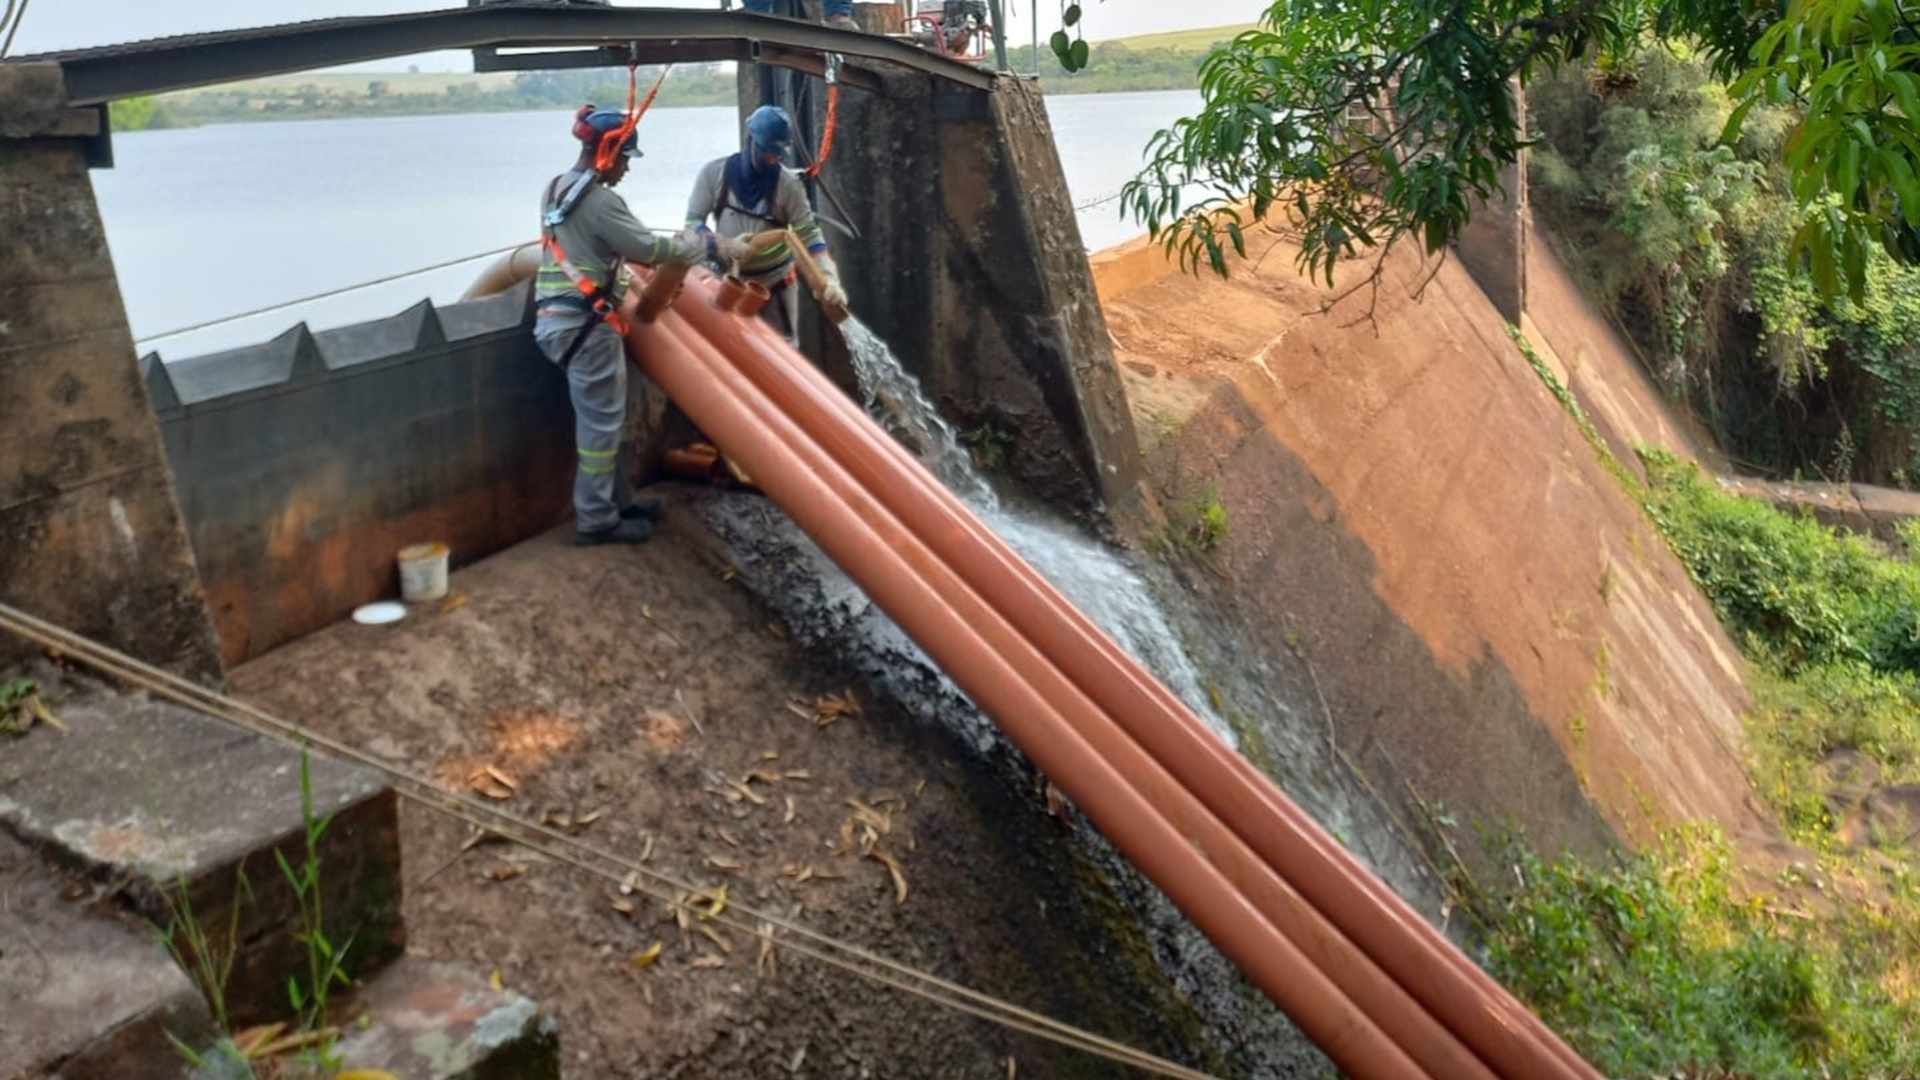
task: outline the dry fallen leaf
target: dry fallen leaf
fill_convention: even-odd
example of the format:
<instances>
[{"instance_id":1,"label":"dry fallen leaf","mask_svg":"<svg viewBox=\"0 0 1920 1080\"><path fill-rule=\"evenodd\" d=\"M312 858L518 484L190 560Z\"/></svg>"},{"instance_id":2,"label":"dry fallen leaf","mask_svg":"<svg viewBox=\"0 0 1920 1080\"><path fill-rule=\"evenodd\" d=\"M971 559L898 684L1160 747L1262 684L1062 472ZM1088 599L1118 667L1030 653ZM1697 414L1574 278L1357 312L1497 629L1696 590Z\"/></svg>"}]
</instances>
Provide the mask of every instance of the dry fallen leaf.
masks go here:
<instances>
[{"instance_id":1,"label":"dry fallen leaf","mask_svg":"<svg viewBox=\"0 0 1920 1080\"><path fill-rule=\"evenodd\" d=\"M777 760L780 756L778 750L765 750L760 752L759 756L759 760L766 761Z\"/></svg>"},{"instance_id":2,"label":"dry fallen leaf","mask_svg":"<svg viewBox=\"0 0 1920 1080\"><path fill-rule=\"evenodd\" d=\"M243 1056L250 1057L256 1056L258 1049L278 1038L288 1025L285 1021L251 1027L233 1035L234 1046Z\"/></svg>"},{"instance_id":3,"label":"dry fallen leaf","mask_svg":"<svg viewBox=\"0 0 1920 1080\"><path fill-rule=\"evenodd\" d=\"M469 601L468 595L461 593L455 593L446 599L441 605L439 610L443 614L448 614L458 610L466 605Z\"/></svg>"},{"instance_id":4,"label":"dry fallen leaf","mask_svg":"<svg viewBox=\"0 0 1920 1080\"><path fill-rule=\"evenodd\" d=\"M730 834L724 827L714 826L713 830L717 837L730 846L737 848L741 846L739 841Z\"/></svg>"},{"instance_id":5,"label":"dry fallen leaf","mask_svg":"<svg viewBox=\"0 0 1920 1080\"><path fill-rule=\"evenodd\" d=\"M785 805L786 809L783 819L783 824L791 824L794 820L797 812L794 798L790 795L785 797Z\"/></svg>"},{"instance_id":6,"label":"dry fallen leaf","mask_svg":"<svg viewBox=\"0 0 1920 1080\"><path fill-rule=\"evenodd\" d=\"M469 826L469 836L463 841L460 850L464 852L481 845L492 842L504 842L507 838L497 833L475 826Z\"/></svg>"},{"instance_id":7,"label":"dry fallen leaf","mask_svg":"<svg viewBox=\"0 0 1920 1080\"><path fill-rule=\"evenodd\" d=\"M603 808L594 810L586 814L575 818L567 828L571 832L576 834L582 831L604 816L605 811Z\"/></svg>"},{"instance_id":8,"label":"dry fallen leaf","mask_svg":"<svg viewBox=\"0 0 1920 1080\"><path fill-rule=\"evenodd\" d=\"M809 770L801 769L786 770L783 775L786 780L799 780L803 781L811 779L811 775Z\"/></svg>"},{"instance_id":9,"label":"dry fallen leaf","mask_svg":"<svg viewBox=\"0 0 1920 1080\"><path fill-rule=\"evenodd\" d=\"M505 991L504 982L501 969L496 966L492 971L489 981L492 988L497 991Z\"/></svg>"},{"instance_id":10,"label":"dry fallen leaf","mask_svg":"<svg viewBox=\"0 0 1920 1080\"><path fill-rule=\"evenodd\" d=\"M640 863L648 860L653 852L654 844L654 837L650 832L644 835L644 841L643 850L639 858ZM637 877L637 873L633 876Z\"/></svg>"},{"instance_id":11,"label":"dry fallen leaf","mask_svg":"<svg viewBox=\"0 0 1920 1080\"><path fill-rule=\"evenodd\" d=\"M469 785L475 791L489 798L503 800L513 797L518 787L517 783L489 763L476 770L469 777Z\"/></svg>"},{"instance_id":12,"label":"dry fallen leaf","mask_svg":"<svg viewBox=\"0 0 1920 1080\"><path fill-rule=\"evenodd\" d=\"M631 915L635 912L636 908L633 902L619 897L611 897L610 902L614 910L626 915Z\"/></svg>"},{"instance_id":13,"label":"dry fallen leaf","mask_svg":"<svg viewBox=\"0 0 1920 1080\"><path fill-rule=\"evenodd\" d=\"M656 941L646 950L636 955L633 959L633 964L640 967L645 967L654 964L660 957L663 951L663 942Z\"/></svg>"},{"instance_id":14,"label":"dry fallen leaf","mask_svg":"<svg viewBox=\"0 0 1920 1080\"><path fill-rule=\"evenodd\" d=\"M919 798L924 791L927 785L927 780L923 778L917 782L913 793L915 798Z\"/></svg>"},{"instance_id":15,"label":"dry fallen leaf","mask_svg":"<svg viewBox=\"0 0 1920 1080\"><path fill-rule=\"evenodd\" d=\"M777 974L778 962L770 924L761 922L758 934L760 945L755 964L756 972L765 975Z\"/></svg>"},{"instance_id":16,"label":"dry fallen leaf","mask_svg":"<svg viewBox=\"0 0 1920 1080\"><path fill-rule=\"evenodd\" d=\"M527 871L524 866L513 864L504 864L492 868L487 871L487 877L495 881L506 881L522 875Z\"/></svg>"},{"instance_id":17,"label":"dry fallen leaf","mask_svg":"<svg viewBox=\"0 0 1920 1080\"><path fill-rule=\"evenodd\" d=\"M744 869L745 864L719 855L709 854L707 860L709 864L719 869L737 872Z\"/></svg>"},{"instance_id":18,"label":"dry fallen leaf","mask_svg":"<svg viewBox=\"0 0 1920 1080\"><path fill-rule=\"evenodd\" d=\"M50 712L37 692L28 697L27 704L34 716L40 722L62 733L66 733L69 729Z\"/></svg>"},{"instance_id":19,"label":"dry fallen leaf","mask_svg":"<svg viewBox=\"0 0 1920 1080\"><path fill-rule=\"evenodd\" d=\"M698 931L715 943L723 952L731 953L731 946L723 937L710 927L703 924L696 927Z\"/></svg>"},{"instance_id":20,"label":"dry fallen leaf","mask_svg":"<svg viewBox=\"0 0 1920 1080\"><path fill-rule=\"evenodd\" d=\"M709 954L700 957L692 962L691 967L705 969L720 968L726 965L725 958Z\"/></svg>"},{"instance_id":21,"label":"dry fallen leaf","mask_svg":"<svg viewBox=\"0 0 1920 1080\"><path fill-rule=\"evenodd\" d=\"M873 849L866 852L866 856L881 862L887 867L892 877L896 893L896 904L903 904L908 894L908 886L904 871L897 858L882 850Z\"/></svg>"},{"instance_id":22,"label":"dry fallen leaf","mask_svg":"<svg viewBox=\"0 0 1920 1080\"><path fill-rule=\"evenodd\" d=\"M741 797L758 805L765 805L766 801L765 797L758 794L742 782L728 778L726 782L730 788L740 793Z\"/></svg>"},{"instance_id":23,"label":"dry fallen leaf","mask_svg":"<svg viewBox=\"0 0 1920 1080\"><path fill-rule=\"evenodd\" d=\"M807 1048L803 1045L797 1049L788 1066L788 1072L794 1074L798 1073L805 1059Z\"/></svg>"},{"instance_id":24,"label":"dry fallen leaf","mask_svg":"<svg viewBox=\"0 0 1920 1080\"><path fill-rule=\"evenodd\" d=\"M331 1026L310 1031L297 1031L255 1048L254 1057L266 1058L311 1046L325 1044L339 1037L341 1030L337 1027Z\"/></svg>"},{"instance_id":25,"label":"dry fallen leaf","mask_svg":"<svg viewBox=\"0 0 1920 1080\"><path fill-rule=\"evenodd\" d=\"M757 781L771 786L779 783L783 776L776 771L761 769L756 769L749 772L746 778L747 782Z\"/></svg>"}]
</instances>

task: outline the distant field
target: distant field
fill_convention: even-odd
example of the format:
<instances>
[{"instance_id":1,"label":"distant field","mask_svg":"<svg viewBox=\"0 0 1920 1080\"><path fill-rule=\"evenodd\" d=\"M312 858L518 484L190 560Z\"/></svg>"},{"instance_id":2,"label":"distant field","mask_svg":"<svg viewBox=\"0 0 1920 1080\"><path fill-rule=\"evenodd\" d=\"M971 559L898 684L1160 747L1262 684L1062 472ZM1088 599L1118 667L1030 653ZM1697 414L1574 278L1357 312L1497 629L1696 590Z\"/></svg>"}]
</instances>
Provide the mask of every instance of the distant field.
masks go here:
<instances>
[{"instance_id":1,"label":"distant field","mask_svg":"<svg viewBox=\"0 0 1920 1080\"><path fill-rule=\"evenodd\" d=\"M478 83L482 92L511 86L514 76L512 72L468 73L451 72L391 73L364 72L351 74L309 74L280 76L232 84L236 87L288 91L304 85L314 85L323 90L363 91L370 81L387 81L392 93L444 93L449 85ZM1120 44L1134 50L1165 49L1180 51L1200 51L1254 27L1253 23L1240 24L1102 40L1100 44ZM1009 46L1019 46L1021 40L1009 40ZM1096 8L1090 19L1099 15Z\"/></svg>"},{"instance_id":2,"label":"distant field","mask_svg":"<svg viewBox=\"0 0 1920 1080\"><path fill-rule=\"evenodd\" d=\"M1214 44L1229 40L1243 31L1254 28L1254 23L1240 24L1120 38L1105 43L1122 44L1133 50L1157 49L1169 49L1183 51L1194 51L1203 50ZM1088 19L1097 19L1099 13L1096 8Z\"/></svg>"},{"instance_id":3,"label":"distant field","mask_svg":"<svg viewBox=\"0 0 1920 1080\"><path fill-rule=\"evenodd\" d=\"M513 86L515 72L430 72L410 73L402 71L391 73L364 72L354 73L305 73L270 77L229 84L220 89L275 91L291 91L308 85L331 92L363 93L371 82L386 82L393 94L441 94L454 85L477 84L482 92Z\"/></svg>"}]
</instances>

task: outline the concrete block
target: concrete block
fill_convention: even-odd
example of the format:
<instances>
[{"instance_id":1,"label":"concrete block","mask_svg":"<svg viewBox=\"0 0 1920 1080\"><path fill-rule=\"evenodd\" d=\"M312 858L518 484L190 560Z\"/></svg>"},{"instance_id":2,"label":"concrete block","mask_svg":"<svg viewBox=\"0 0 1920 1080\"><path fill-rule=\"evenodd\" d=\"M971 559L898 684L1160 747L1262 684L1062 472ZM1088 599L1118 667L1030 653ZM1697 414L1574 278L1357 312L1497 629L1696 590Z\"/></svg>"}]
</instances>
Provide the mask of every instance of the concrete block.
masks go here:
<instances>
[{"instance_id":1,"label":"concrete block","mask_svg":"<svg viewBox=\"0 0 1920 1080\"><path fill-rule=\"evenodd\" d=\"M121 326L118 319L101 319L100 308L106 304L117 313L122 308L116 278L109 276L49 284L19 285L0 283L0 354L43 347L48 344L88 335L111 334ZM85 302L73 302L75 289L86 297ZM130 339L120 339L130 348Z\"/></svg>"},{"instance_id":2,"label":"concrete block","mask_svg":"<svg viewBox=\"0 0 1920 1080\"><path fill-rule=\"evenodd\" d=\"M189 407L224 398L283 388L294 382L326 375L326 365L308 328L303 322L262 344L177 360L169 364L170 373L183 406Z\"/></svg>"},{"instance_id":3,"label":"concrete block","mask_svg":"<svg viewBox=\"0 0 1920 1080\"><path fill-rule=\"evenodd\" d=\"M15 63L0 68L0 139L21 139L44 136L94 136L100 134L99 113L94 109L69 107L63 73L56 63Z\"/></svg>"},{"instance_id":4,"label":"concrete block","mask_svg":"<svg viewBox=\"0 0 1920 1080\"><path fill-rule=\"evenodd\" d=\"M193 1047L211 1046L216 1036L214 1021L201 995L150 935L119 920L90 915L64 897L61 885L26 847L0 833L0 892L8 897L4 914L0 914L0 1075L15 1080L171 1080L189 1075L189 1062L173 1046L169 1035Z\"/></svg>"},{"instance_id":5,"label":"concrete block","mask_svg":"<svg viewBox=\"0 0 1920 1080\"><path fill-rule=\"evenodd\" d=\"M0 280L12 285L83 282L114 274L87 167L85 148L78 140L31 140L6 143L0 163L0 219L9 226L0 236ZM82 294L75 298L93 309L100 305L99 296Z\"/></svg>"},{"instance_id":6,"label":"concrete block","mask_svg":"<svg viewBox=\"0 0 1920 1080\"><path fill-rule=\"evenodd\" d=\"M167 368L157 352L150 352L141 358L140 363L142 373L147 383L150 401L155 414L164 414L176 411L181 407L181 401Z\"/></svg>"},{"instance_id":7,"label":"concrete block","mask_svg":"<svg viewBox=\"0 0 1920 1080\"><path fill-rule=\"evenodd\" d=\"M408 544L434 540L451 546L456 566L541 532L557 522L569 503L572 419L564 381L522 327L457 341L417 346L394 356L332 369L327 377L264 391L208 400L163 418L167 453L224 654L233 664L342 618L355 606L397 593L396 552ZM433 312L422 305L407 333L431 331ZM338 340L315 336L324 349ZM168 366L177 384L181 365Z\"/></svg>"},{"instance_id":8,"label":"concrete block","mask_svg":"<svg viewBox=\"0 0 1920 1080\"><path fill-rule=\"evenodd\" d=\"M233 973L228 994L236 1024L282 1019L288 1011L286 974L307 969L297 899L278 866L276 851L298 869L306 863L299 754L287 747L177 706L89 687L54 707L68 732L38 728L8 746L8 766L18 776L0 792L0 824L49 856L114 889L141 916L163 926L176 914L191 914L216 954L234 953ZM318 845L326 937L347 951L349 972L373 972L402 949L400 857L394 794L377 775L315 754L310 765L314 816L330 820ZM237 908L237 931L227 932Z\"/></svg>"},{"instance_id":9,"label":"concrete block","mask_svg":"<svg viewBox=\"0 0 1920 1080\"><path fill-rule=\"evenodd\" d=\"M164 464L156 426L149 411L147 394L127 343L104 335L93 335L31 350L0 352L0 419L0 460L8 463L0 472L0 512L29 500L43 498L138 469Z\"/></svg>"},{"instance_id":10,"label":"concrete block","mask_svg":"<svg viewBox=\"0 0 1920 1080\"><path fill-rule=\"evenodd\" d=\"M370 1018L367 1026L346 1036L336 1048L348 1069L381 1069L408 1080L560 1080L558 1025L531 1000L510 990L495 990L478 975L450 966L410 957L397 963L368 985L353 1003Z\"/></svg>"},{"instance_id":11,"label":"concrete block","mask_svg":"<svg viewBox=\"0 0 1920 1080\"><path fill-rule=\"evenodd\" d=\"M315 333L314 340L327 369L338 370L404 355L421 348L443 344L447 341L432 301L423 301L392 317Z\"/></svg>"},{"instance_id":12,"label":"concrete block","mask_svg":"<svg viewBox=\"0 0 1920 1080\"><path fill-rule=\"evenodd\" d=\"M447 341L457 342L489 333L527 329L530 324L532 308L532 281L527 279L506 291L476 300L465 301L439 308L438 315Z\"/></svg>"},{"instance_id":13,"label":"concrete block","mask_svg":"<svg viewBox=\"0 0 1920 1080\"><path fill-rule=\"evenodd\" d=\"M0 600L152 663L212 686L225 677L200 586L163 463L154 463L10 506L0 504ZM30 655L33 649L10 635L0 635L0 663ZM16 415L0 407L0 422L13 423ZM0 466L0 482L11 474ZM0 451L0 462L12 462Z\"/></svg>"}]
</instances>

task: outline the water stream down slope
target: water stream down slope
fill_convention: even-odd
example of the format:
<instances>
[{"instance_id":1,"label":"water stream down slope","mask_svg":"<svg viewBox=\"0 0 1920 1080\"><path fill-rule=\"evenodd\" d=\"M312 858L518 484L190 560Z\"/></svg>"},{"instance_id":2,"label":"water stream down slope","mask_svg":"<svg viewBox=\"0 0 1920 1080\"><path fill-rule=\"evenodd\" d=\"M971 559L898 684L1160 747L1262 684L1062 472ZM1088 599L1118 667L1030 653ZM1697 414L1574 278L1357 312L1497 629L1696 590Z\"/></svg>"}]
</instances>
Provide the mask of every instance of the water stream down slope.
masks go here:
<instances>
[{"instance_id":1,"label":"water stream down slope","mask_svg":"<svg viewBox=\"0 0 1920 1080\"><path fill-rule=\"evenodd\" d=\"M716 279L697 271L666 313L652 323L629 319L628 354L978 704L1119 850L1143 872L1347 1074L1356 1078L1599 1078L1595 1070L1425 921L1069 601L844 393L762 322L715 306Z\"/></svg>"}]
</instances>

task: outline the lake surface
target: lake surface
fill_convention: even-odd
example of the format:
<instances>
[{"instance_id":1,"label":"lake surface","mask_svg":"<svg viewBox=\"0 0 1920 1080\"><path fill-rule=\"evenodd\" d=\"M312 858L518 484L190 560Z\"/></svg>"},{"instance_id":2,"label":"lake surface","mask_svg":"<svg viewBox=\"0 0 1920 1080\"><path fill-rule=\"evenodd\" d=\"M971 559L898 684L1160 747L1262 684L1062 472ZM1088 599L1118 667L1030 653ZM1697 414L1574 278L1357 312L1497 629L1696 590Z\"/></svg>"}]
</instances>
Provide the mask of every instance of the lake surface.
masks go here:
<instances>
[{"instance_id":1,"label":"lake surface","mask_svg":"<svg viewBox=\"0 0 1920 1080\"><path fill-rule=\"evenodd\" d=\"M536 236L540 188L574 156L566 111L538 112L255 123L115 135L115 168L92 173L134 335L170 359L261 341L304 319L317 329L389 315L429 295L437 302L455 301L485 262L473 262L193 333L153 340L167 331L528 241ZM1079 211L1084 243L1094 251L1138 234L1110 198L1137 169L1151 133L1198 109L1197 92L1054 96L1047 102L1069 188ZM728 107L651 110L640 131L644 155L619 190L645 225L678 228L692 177L702 163L734 150L735 113Z\"/></svg>"}]
</instances>

